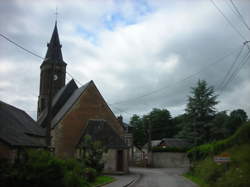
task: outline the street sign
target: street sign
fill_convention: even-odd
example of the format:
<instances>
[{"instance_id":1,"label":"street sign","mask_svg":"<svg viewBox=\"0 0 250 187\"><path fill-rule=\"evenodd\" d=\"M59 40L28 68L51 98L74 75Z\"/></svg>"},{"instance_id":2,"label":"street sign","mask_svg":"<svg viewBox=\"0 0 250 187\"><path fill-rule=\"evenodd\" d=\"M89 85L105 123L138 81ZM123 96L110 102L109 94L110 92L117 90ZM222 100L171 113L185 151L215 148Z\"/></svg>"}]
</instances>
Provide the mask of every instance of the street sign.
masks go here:
<instances>
[{"instance_id":1,"label":"street sign","mask_svg":"<svg viewBox=\"0 0 250 187\"><path fill-rule=\"evenodd\" d=\"M214 162L221 163L226 163L231 161L230 155L227 153L222 153L222 154L215 156L214 157Z\"/></svg>"}]
</instances>

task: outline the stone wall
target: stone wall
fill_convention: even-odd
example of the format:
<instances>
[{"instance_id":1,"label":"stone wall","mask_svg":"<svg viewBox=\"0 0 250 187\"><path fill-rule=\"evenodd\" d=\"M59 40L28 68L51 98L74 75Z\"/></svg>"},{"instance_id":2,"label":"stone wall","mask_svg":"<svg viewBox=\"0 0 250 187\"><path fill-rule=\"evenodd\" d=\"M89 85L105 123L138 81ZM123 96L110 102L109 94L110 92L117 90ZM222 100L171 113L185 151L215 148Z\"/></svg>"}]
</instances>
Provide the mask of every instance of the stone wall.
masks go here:
<instances>
[{"instance_id":1,"label":"stone wall","mask_svg":"<svg viewBox=\"0 0 250 187\"><path fill-rule=\"evenodd\" d=\"M163 152L154 152L152 156L153 158L153 167L162 168L178 168L189 167L189 159L187 157L186 153L181 153Z\"/></svg>"}]
</instances>

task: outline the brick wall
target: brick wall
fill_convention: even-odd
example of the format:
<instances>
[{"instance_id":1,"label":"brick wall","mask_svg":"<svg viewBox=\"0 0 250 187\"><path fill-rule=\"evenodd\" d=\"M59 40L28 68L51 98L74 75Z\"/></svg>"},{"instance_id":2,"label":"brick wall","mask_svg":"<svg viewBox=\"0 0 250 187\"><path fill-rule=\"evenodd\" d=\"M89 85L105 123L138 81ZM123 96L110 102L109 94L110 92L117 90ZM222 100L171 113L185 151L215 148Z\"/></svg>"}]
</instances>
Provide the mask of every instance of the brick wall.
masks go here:
<instances>
[{"instance_id":1,"label":"brick wall","mask_svg":"<svg viewBox=\"0 0 250 187\"><path fill-rule=\"evenodd\" d=\"M88 120L93 119L103 119L107 121L109 125L111 125L117 133L121 136L124 134L124 130L113 113L107 105L96 87L92 81L90 84L71 109L64 117L52 132L52 145L55 146L55 154L62 158L66 158L73 157L75 153L75 148L79 141L82 133L87 124Z\"/></svg>"}]
</instances>

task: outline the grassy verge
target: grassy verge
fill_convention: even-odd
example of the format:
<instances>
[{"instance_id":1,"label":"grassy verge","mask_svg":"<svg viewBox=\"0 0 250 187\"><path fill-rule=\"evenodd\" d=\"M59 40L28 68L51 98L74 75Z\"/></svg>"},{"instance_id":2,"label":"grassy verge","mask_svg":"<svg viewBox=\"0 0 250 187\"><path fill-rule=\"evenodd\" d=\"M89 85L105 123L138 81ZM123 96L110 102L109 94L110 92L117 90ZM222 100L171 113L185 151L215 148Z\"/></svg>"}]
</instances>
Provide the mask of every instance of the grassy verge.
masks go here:
<instances>
[{"instance_id":1,"label":"grassy verge","mask_svg":"<svg viewBox=\"0 0 250 187\"><path fill-rule=\"evenodd\" d=\"M202 180L202 179L192 175L188 173L187 173L183 175L184 177L190 180L196 184L200 187L207 187L209 186L205 183L206 182Z\"/></svg>"},{"instance_id":2,"label":"grassy verge","mask_svg":"<svg viewBox=\"0 0 250 187\"><path fill-rule=\"evenodd\" d=\"M91 185L91 186L96 187L98 187L112 182L116 180L115 178L108 176L98 176L93 184L92 182Z\"/></svg>"}]
</instances>

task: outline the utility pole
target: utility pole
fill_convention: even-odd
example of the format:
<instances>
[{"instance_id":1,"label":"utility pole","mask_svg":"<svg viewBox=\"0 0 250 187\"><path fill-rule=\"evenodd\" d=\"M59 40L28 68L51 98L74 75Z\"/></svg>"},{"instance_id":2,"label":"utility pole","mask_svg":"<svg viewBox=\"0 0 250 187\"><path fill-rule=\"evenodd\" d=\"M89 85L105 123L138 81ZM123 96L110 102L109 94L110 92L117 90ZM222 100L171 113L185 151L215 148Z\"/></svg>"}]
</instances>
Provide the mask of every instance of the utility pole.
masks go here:
<instances>
[{"instance_id":1,"label":"utility pole","mask_svg":"<svg viewBox=\"0 0 250 187\"><path fill-rule=\"evenodd\" d=\"M149 118L147 119L148 123L147 133L148 135L148 164L147 162L148 167L151 167L152 165L152 141L151 143L152 139L152 128L151 123Z\"/></svg>"}]
</instances>

